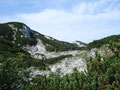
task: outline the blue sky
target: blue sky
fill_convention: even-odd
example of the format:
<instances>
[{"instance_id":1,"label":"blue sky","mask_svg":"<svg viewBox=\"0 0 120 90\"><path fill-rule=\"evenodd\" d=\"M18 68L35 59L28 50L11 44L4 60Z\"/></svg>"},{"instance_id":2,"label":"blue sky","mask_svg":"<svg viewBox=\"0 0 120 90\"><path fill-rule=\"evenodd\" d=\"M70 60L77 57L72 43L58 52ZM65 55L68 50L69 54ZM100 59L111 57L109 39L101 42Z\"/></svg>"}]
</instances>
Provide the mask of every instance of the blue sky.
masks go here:
<instances>
[{"instance_id":1,"label":"blue sky","mask_svg":"<svg viewBox=\"0 0 120 90\"><path fill-rule=\"evenodd\" d=\"M79 40L87 43L92 41L98 39L108 36L116 34L120 34L120 0L4 0L0 0L0 23L15 21L22 22L26 24L33 29L41 33L46 35L51 36L59 40L67 41L72 42L76 40Z\"/></svg>"}]
</instances>

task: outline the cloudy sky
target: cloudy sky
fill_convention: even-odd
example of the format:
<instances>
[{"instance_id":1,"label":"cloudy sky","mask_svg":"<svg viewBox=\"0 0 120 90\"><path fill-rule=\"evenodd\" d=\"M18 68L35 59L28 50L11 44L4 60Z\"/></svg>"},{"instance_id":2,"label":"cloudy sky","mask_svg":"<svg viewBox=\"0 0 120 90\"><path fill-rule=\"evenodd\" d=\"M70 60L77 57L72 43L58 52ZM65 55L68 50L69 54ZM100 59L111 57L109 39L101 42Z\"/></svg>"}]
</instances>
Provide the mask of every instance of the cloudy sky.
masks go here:
<instances>
[{"instance_id":1,"label":"cloudy sky","mask_svg":"<svg viewBox=\"0 0 120 90\"><path fill-rule=\"evenodd\" d=\"M46 35L51 36L59 40L67 41L72 42L76 40L82 41L87 43L92 41L98 39L111 35L118 34L120 34L120 0L0 0L0 23L10 22L11 21L15 21L22 22L28 25L30 28L35 30L41 33Z\"/></svg>"}]
</instances>

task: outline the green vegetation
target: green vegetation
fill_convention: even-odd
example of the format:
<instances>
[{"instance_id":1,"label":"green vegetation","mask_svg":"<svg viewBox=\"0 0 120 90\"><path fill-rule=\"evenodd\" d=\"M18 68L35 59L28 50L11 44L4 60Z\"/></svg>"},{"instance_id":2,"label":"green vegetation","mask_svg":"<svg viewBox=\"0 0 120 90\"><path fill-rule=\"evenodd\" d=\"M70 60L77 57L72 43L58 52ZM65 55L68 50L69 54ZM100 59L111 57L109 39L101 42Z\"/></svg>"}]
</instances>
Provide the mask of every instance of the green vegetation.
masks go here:
<instances>
[{"instance_id":1,"label":"green vegetation","mask_svg":"<svg viewBox=\"0 0 120 90\"><path fill-rule=\"evenodd\" d=\"M35 37L33 37L33 33L31 31L30 34L31 38L21 37L22 36L26 36L23 34L24 33L18 30L17 32L16 30L16 37L15 44L20 44L20 46L30 45L30 46L38 44L37 43L37 38Z\"/></svg>"},{"instance_id":2,"label":"green vegetation","mask_svg":"<svg viewBox=\"0 0 120 90\"><path fill-rule=\"evenodd\" d=\"M101 57L96 51L96 56L93 60L93 58L90 58L87 62L87 72L78 72L76 68L74 70L72 74L66 75L62 77L60 77L59 71L54 74L51 74L48 79L46 76L39 76L39 75L33 78L32 81L29 81L30 76L25 65L26 65L29 63L25 64L25 61L28 60L23 58L25 58L24 54L19 54L19 56L17 57L10 58L4 59L1 55L0 58L0 89L5 90L11 90L9 89L16 90L119 90L120 88L120 68L119 70L120 62L120 44L110 42L109 46L112 51L114 54L113 56L109 57ZM40 64L37 62L40 60L36 60L32 62L30 59L31 64L35 64L39 66Z\"/></svg>"},{"instance_id":3,"label":"green vegetation","mask_svg":"<svg viewBox=\"0 0 120 90\"><path fill-rule=\"evenodd\" d=\"M26 67L29 67L27 68L31 67L31 66L40 70L45 70L49 68L47 67L49 63L50 64L54 64L62 60L63 59L73 56L71 55L64 55L57 57L43 60L31 58L25 55L24 57L24 61L23 61Z\"/></svg>"},{"instance_id":4,"label":"green vegetation","mask_svg":"<svg viewBox=\"0 0 120 90\"><path fill-rule=\"evenodd\" d=\"M4 24L11 24L18 28L19 29L23 28L23 25L27 26L25 24L18 22L9 22Z\"/></svg>"},{"instance_id":5,"label":"green vegetation","mask_svg":"<svg viewBox=\"0 0 120 90\"><path fill-rule=\"evenodd\" d=\"M18 52L19 54L20 52L25 54L28 55L29 55L29 53L21 48L21 47L15 45L8 40L4 39L0 39L0 55L3 55L5 57L9 57L16 56Z\"/></svg>"},{"instance_id":6,"label":"green vegetation","mask_svg":"<svg viewBox=\"0 0 120 90\"><path fill-rule=\"evenodd\" d=\"M0 38L3 38L9 40L13 40L13 36L12 38L13 35L13 32L11 28L6 24L0 24Z\"/></svg>"},{"instance_id":7,"label":"green vegetation","mask_svg":"<svg viewBox=\"0 0 120 90\"><path fill-rule=\"evenodd\" d=\"M24 34L22 32L18 30L16 33L16 39L15 41L13 37L14 33L13 34L14 30L13 30L8 26L8 23L5 24L0 24L0 90L119 90L120 88L120 71L119 66L120 68L120 42L119 44L120 39L120 35L116 35L105 38L104 38L100 40L93 41L93 42L88 44L87 49L98 48L105 44L108 44L113 54L112 56L107 55L102 57L96 52L96 54L95 58L90 58L87 62L87 71L83 72L78 72L76 68L74 68L74 70L72 74L66 75L62 77L60 75L59 69L56 73L52 73L49 77L45 76L39 76L41 75L35 76L31 81L30 78L31 78L29 68L32 67L36 69L43 70L49 69L47 65L56 63L62 60L62 59L72 57L71 55L65 55L54 58L47 59L45 60L35 59L31 57L29 53L25 50L22 49L22 46L29 45L35 45L37 42L37 38L40 38L48 51L58 51L77 50L81 50L86 48L81 48L73 44L68 43L55 40L50 40L46 38L42 35L34 31L31 32L31 37L29 38L22 37L20 36ZM22 28L23 23L11 22L13 23L9 23L10 24L14 24L15 27Z\"/></svg>"},{"instance_id":8,"label":"green vegetation","mask_svg":"<svg viewBox=\"0 0 120 90\"><path fill-rule=\"evenodd\" d=\"M34 89L37 90L119 90L120 88L120 68L119 70L120 62L120 49L117 48L120 47L120 44L112 43L110 43L110 47L112 50L114 54L112 57L101 57L96 51L96 57L94 59L92 58L89 59L87 65L87 72L78 72L76 68L74 69L73 73L69 75L65 75L65 76L61 78L58 73L50 75L50 77L48 78L45 76L39 76L39 75L35 77L34 78L31 82L34 83L27 86L23 86L22 89L29 90L29 89L34 90Z\"/></svg>"},{"instance_id":9,"label":"green vegetation","mask_svg":"<svg viewBox=\"0 0 120 90\"><path fill-rule=\"evenodd\" d=\"M17 57L9 58L6 59L2 57L4 56L0 56L0 90L16 90L16 89L21 87L21 86L26 84L30 82L28 82L29 80L28 81L29 75L29 71L27 71L23 63L23 61L22 54Z\"/></svg>"},{"instance_id":10,"label":"green vegetation","mask_svg":"<svg viewBox=\"0 0 120 90\"><path fill-rule=\"evenodd\" d=\"M28 55L28 52L22 49L22 46L29 45L35 45L37 43L37 39L34 37L32 37L33 36L32 33L33 34L31 31L31 35L32 38L28 38L22 37L21 39L21 35L23 35L23 32L22 32L18 30L16 31L12 30L12 28L7 24L12 24L16 26L14 27L21 28L22 28L23 24L21 23L16 22L12 22L10 23L0 24L0 55L2 55L6 57L16 56L17 53L21 53L20 52L25 54ZM16 40L14 40L14 36L13 38L14 33L16 33Z\"/></svg>"},{"instance_id":11,"label":"green vegetation","mask_svg":"<svg viewBox=\"0 0 120 90\"><path fill-rule=\"evenodd\" d=\"M36 36L41 39L47 50L48 51L53 52L54 51L58 52L59 51L64 51L75 50L79 50L84 49L82 47L78 47L77 45L66 42L55 40L57 39L51 40L50 40L46 38L45 37L44 35L37 33L40 34Z\"/></svg>"},{"instance_id":12,"label":"green vegetation","mask_svg":"<svg viewBox=\"0 0 120 90\"><path fill-rule=\"evenodd\" d=\"M107 44L111 41L114 42L120 42L120 35L112 35L114 36L110 36L99 40L95 40L87 45L87 47L89 50L93 48L100 48L102 45Z\"/></svg>"},{"instance_id":13,"label":"green vegetation","mask_svg":"<svg viewBox=\"0 0 120 90\"><path fill-rule=\"evenodd\" d=\"M46 38L45 37L45 36L39 33L32 30L28 33L30 33L30 38L26 38L24 32L23 33L20 29L24 28L23 27L23 25L27 26L25 24L17 22L8 22L10 23L0 24L0 38L3 38L7 40L10 39L8 40L13 41L16 43L13 45L17 46L19 45L21 47L27 45L32 45L30 46L38 44L37 43L37 38L38 38L42 41L46 48L46 50L51 52L56 51L56 52L61 51L77 50L81 50L85 48L79 47L75 44L73 44L66 42L55 40L57 39L50 40ZM11 24L18 29L17 31L13 30L12 29L8 24ZM15 35L16 40L15 41L13 35Z\"/></svg>"},{"instance_id":14,"label":"green vegetation","mask_svg":"<svg viewBox=\"0 0 120 90\"><path fill-rule=\"evenodd\" d=\"M62 60L63 59L70 57L72 57L72 55L63 55L55 58L51 58L43 61L45 62L43 63L50 64L54 64Z\"/></svg>"}]
</instances>

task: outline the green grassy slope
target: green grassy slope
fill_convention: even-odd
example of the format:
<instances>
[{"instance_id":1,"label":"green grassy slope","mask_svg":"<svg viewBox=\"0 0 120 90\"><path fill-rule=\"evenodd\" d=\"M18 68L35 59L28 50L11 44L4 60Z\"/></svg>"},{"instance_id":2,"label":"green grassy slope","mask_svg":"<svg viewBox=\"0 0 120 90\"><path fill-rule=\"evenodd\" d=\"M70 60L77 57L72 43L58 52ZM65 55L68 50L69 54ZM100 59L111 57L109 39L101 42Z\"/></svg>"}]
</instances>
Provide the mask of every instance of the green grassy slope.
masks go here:
<instances>
[{"instance_id":1,"label":"green grassy slope","mask_svg":"<svg viewBox=\"0 0 120 90\"><path fill-rule=\"evenodd\" d=\"M93 40L95 41L89 43L87 46L88 49L96 48L100 48L102 45L107 44L111 41L114 42L120 42L120 35L111 35L113 36L106 37L102 39L97 40Z\"/></svg>"}]
</instances>

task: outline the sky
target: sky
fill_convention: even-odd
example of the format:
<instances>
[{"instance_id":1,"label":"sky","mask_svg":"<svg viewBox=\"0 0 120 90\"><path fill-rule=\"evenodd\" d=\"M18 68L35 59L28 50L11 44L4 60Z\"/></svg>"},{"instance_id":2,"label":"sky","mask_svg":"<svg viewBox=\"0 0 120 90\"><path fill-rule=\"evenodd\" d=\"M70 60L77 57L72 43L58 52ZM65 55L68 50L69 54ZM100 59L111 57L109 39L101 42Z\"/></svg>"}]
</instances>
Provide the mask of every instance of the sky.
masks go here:
<instances>
[{"instance_id":1,"label":"sky","mask_svg":"<svg viewBox=\"0 0 120 90\"><path fill-rule=\"evenodd\" d=\"M37 31L42 34L50 36L59 40L71 42L78 40L83 42L88 43L94 40L95 40L112 35L119 34L120 34L120 0L0 0L0 23L10 22L13 21L22 22L29 26L32 29Z\"/></svg>"}]
</instances>

